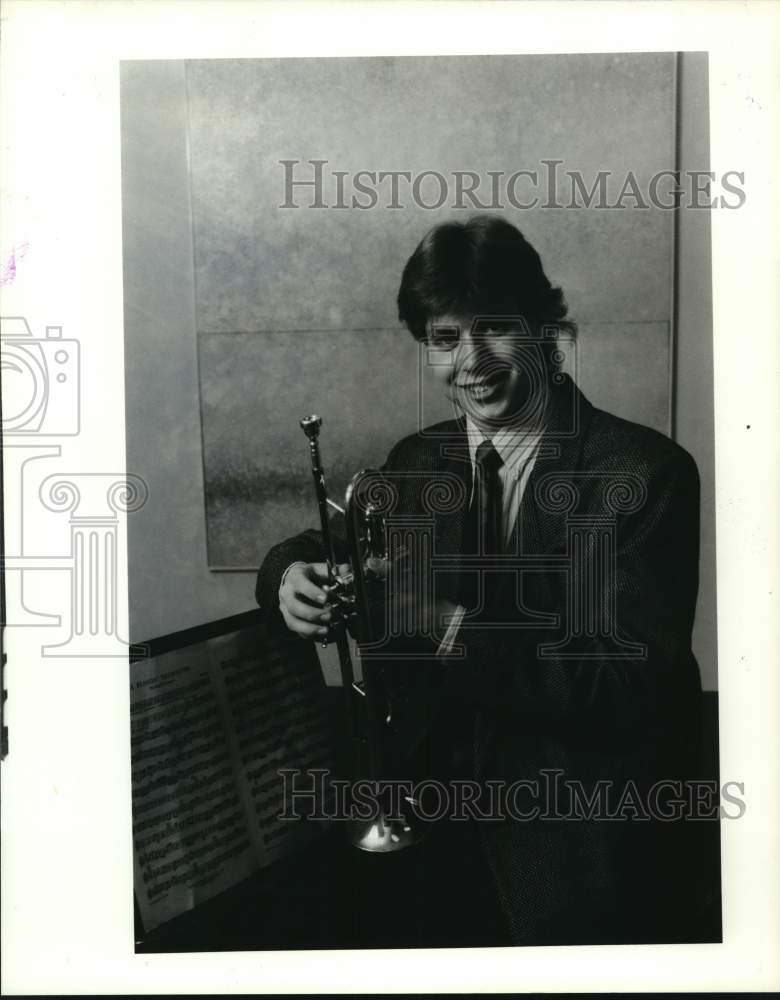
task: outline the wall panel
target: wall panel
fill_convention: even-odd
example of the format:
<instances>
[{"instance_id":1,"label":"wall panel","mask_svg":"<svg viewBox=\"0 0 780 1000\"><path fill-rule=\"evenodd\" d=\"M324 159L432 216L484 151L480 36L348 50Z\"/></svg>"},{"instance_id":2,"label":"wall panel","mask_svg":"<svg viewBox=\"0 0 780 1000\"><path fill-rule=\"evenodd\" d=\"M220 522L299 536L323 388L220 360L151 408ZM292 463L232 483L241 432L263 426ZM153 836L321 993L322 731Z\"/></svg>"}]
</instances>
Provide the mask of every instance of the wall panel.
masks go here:
<instances>
[{"instance_id":1,"label":"wall panel","mask_svg":"<svg viewBox=\"0 0 780 1000\"><path fill-rule=\"evenodd\" d=\"M571 202L570 172L580 172L588 188L607 170L606 202L614 205L629 171L646 193L651 176L675 166L675 78L673 54L189 61L186 66L195 276L195 314L199 350L209 562L212 567L255 567L271 543L299 528L308 506L307 450L297 420L314 409L326 419L325 452L338 488L360 465L381 463L393 441L417 428L415 346L398 326L395 301L402 266L425 230L441 220L470 215L474 208L455 208L454 171L474 170L483 178L477 196L490 202L489 171L504 173L498 188L504 215L520 227L540 252L550 278L562 286L582 330L576 360L583 388L595 404L667 432L670 427L670 334L672 315L672 213L623 199L624 208L555 208ZM391 208L390 181L377 182L378 204L372 210L339 209L334 171L344 171L347 204L353 192L352 178L360 171L437 171L448 181L448 201L435 211L416 205L408 184L399 178L398 209ZM298 208L285 208L285 160L300 160L296 177L314 177L314 159L324 159L322 197L328 208L307 207L315 200L311 189L293 189ZM521 180L514 191L524 202L539 195L540 207L518 210L507 201L506 178L519 170L539 171L539 183ZM418 192L429 205L438 193L438 182L430 177ZM450 416L448 406L430 401L426 420ZM555 188L549 187L544 160L558 160Z\"/></svg>"}]
</instances>

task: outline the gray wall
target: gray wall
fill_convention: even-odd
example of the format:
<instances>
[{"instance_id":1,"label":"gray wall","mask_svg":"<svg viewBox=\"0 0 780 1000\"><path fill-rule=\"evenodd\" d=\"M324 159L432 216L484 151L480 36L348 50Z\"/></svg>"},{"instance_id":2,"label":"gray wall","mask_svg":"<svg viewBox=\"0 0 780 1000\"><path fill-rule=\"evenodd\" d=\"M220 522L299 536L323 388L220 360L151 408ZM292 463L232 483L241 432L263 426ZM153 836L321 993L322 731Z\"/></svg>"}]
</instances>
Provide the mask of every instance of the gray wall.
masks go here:
<instances>
[{"instance_id":1,"label":"gray wall","mask_svg":"<svg viewBox=\"0 0 780 1000\"><path fill-rule=\"evenodd\" d=\"M310 518L311 499L298 418L313 409L327 421L323 444L332 486L341 495L355 469L378 463L400 437L453 414L418 359L415 344L398 324L395 303L400 267L429 226L475 209L452 207L454 189L439 208L423 208L400 183L397 210L388 209L389 182L380 185L379 206L372 210L338 209L333 170L346 172L346 204L360 171L405 170L415 177L434 169L447 179L468 166L483 175L481 199L489 203L487 169L511 176L521 167L547 173L539 157L561 161L557 198L563 206L570 199L564 172L576 168L588 179L608 170L607 194L615 200L629 170L645 190L653 176L674 165L675 58L672 53L321 59L195 60L186 65L191 190L209 566L248 569L260 563L271 539L288 537ZM621 210L548 208L513 206L503 191L501 215L520 227L539 251L553 280L562 284L582 332L576 356L577 381L592 401L626 417L669 433L673 215L660 207L637 207L627 198ZM311 160L326 159L320 209L310 191L297 187L288 209L282 160L299 160L297 176L311 177ZM430 176L419 192L429 206L440 191ZM516 188L519 199L530 201L528 181ZM392 385L393 406L375 404L387 394Z\"/></svg>"},{"instance_id":2,"label":"gray wall","mask_svg":"<svg viewBox=\"0 0 780 1000\"><path fill-rule=\"evenodd\" d=\"M203 305L203 269L193 251L194 219L190 201L192 114L188 104L187 69L181 61L121 64L128 470L144 476L151 491L146 507L128 519L131 638L139 641L254 607L252 572L215 572L208 570L202 434L214 431L201 425L200 389L207 408L210 381L203 382L203 369L218 370L221 358L202 343L199 359L197 331L221 334L233 327L251 333L258 319L230 314L231 303L251 300L251 295L210 295L210 312ZM594 293L586 279L587 269L604 256L587 248L588 238L611 248L612 260L626 257L630 246L656 265L652 267L653 307L647 315L631 312L630 295L617 320L638 320L658 327L658 342L636 339L637 350L627 353L623 396L598 375L600 366L591 361L591 376L584 372L583 387L597 404L648 423L665 421L670 398L659 395L658 382L668 378L668 335L673 327L678 365L672 383L677 438L697 457L703 482L702 587L695 637L706 688L716 688L715 640L711 331L709 315L709 238L707 213L686 213L680 218L676 324L672 322L673 288L664 284L659 251L665 247L664 274L669 275L670 212L657 220L654 240L633 223L615 245L604 234L581 232L561 265L560 236L547 248L528 225L521 225L556 269L551 276L563 282L576 315L582 322L582 341L609 346L608 315L603 307L609 297L608 271ZM706 169L706 90L702 104L701 85L706 83L705 59L685 55L681 77L679 145L681 164L697 159L696 168ZM648 389L641 405L657 407L655 420L636 412L636 386ZM634 301L641 302L641 267L630 267L637 283ZM230 157L230 150L214 143L214 162ZM662 91L669 57L656 64ZM631 116L628 105L612 111L619 122ZM665 137L668 124L665 104L657 135ZM656 381L645 378L650 363L656 366ZM334 676L335 663L326 656L326 674ZM594 165L598 164L598 144L592 136ZM209 64L197 63L198 71L208 77ZM251 288L252 275L236 278ZM212 67L222 73L229 63ZM662 166L669 163L665 147Z\"/></svg>"},{"instance_id":3,"label":"gray wall","mask_svg":"<svg viewBox=\"0 0 780 1000\"><path fill-rule=\"evenodd\" d=\"M674 436L696 459L701 477L701 533L700 586L694 634L694 647L702 669L703 681L708 689L717 689L717 666L715 514L714 386L712 332L712 296L710 215L708 211L688 210L679 213L677 238L676 277L677 293L674 381ZM709 118L707 53L687 53L681 56L679 72L679 163L682 171L709 170Z\"/></svg>"},{"instance_id":4,"label":"gray wall","mask_svg":"<svg viewBox=\"0 0 780 1000\"><path fill-rule=\"evenodd\" d=\"M254 608L252 575L212 573L207 568L197 350L195 332L195 295L188 167L185 68L182 61L121 64L121 95L127 462L128 470L146 478L150 497L142 510L128 516L130 634L133 641L150 638Z\"/></svg>"}]
</instances>

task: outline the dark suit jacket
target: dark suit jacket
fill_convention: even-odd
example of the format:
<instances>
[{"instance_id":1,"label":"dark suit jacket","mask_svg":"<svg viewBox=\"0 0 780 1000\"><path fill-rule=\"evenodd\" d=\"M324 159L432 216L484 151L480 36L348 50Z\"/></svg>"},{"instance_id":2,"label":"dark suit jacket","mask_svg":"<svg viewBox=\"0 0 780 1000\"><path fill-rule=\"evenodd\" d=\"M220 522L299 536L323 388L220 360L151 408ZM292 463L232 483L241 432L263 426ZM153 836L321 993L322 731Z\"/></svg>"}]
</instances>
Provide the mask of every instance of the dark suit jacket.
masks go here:
<instances>
[{"instance_id":1,"label":"dark suit jacket","mask_svg":"<svg viewBox=\"0 0 780 1000\"><path fill-rule=\"evenodd\" d=\"M603 780L609 783L611 813L630 783L642 793L656 780L695 777L700 683L690 643L698 584L699 484L694 459L664 435L594 408L566 376L552 389L542 447L525 490L516 527L515 572L498 577L489 604L460 635L466 657L442 666L428 662L416 675L426 680L410 698L437 702L444 739L465 739L471 751L470 771L479 781L538 781L540 817L479 823L479 835L514 942L532 944L662 941L684 939L695 887L690 877L689 824L651 820L540 818L552 808L548 797L554 772L591 794ZM463 420L448 422L399 441L383 466L399 488L397 511L415 514L431 507L424 485L437 478L461 480L468 498L471 472ZM272 549L259 570L257 600L279 626L278 591L282 572L293 560L320 561L323 557L319 533L311 530ZM458 553L463 533L464 503L436 514L434 557ZM566 815L571 800L559 798L556 815ZM530 810L532 799L519 797L518 809ZM507 622L506 628L488 628L487 620ZM450 712L461 732L446 725Z\"/></svg>"}]
</instances>

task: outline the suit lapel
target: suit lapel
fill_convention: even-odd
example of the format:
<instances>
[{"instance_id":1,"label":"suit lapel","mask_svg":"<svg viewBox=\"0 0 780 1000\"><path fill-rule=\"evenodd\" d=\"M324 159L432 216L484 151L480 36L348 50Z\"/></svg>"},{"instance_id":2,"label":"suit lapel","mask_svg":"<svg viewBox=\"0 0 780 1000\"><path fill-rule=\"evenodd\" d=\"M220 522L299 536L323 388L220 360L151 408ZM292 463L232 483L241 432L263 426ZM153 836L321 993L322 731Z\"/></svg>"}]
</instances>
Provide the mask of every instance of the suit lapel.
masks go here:
<instances>
[{"instance_id":1,"label":"suit lapel","mask_svg":"<svg viewBox=\"0 0 780 1000\"><path fill-rule=\"evenodd\" d=\"M551 474L565 474L576 470L580 463L584 432L589 422L592 407L566 375L562 384L551 393L546 426L532 470L525 487L514 527L510 551L519 557L554 553L566 545L566 512L553 510L539 500L545 478ZM495 592L496 610L499 620L514 620L518 614L534 618L540 609L533 609L537 602L530 596L539 585L546 590L550 584L550 574L537 572L518 574L515 564L501 575Z\"/></svg>"},{"instance_id":2,"label":"suit lapel","mask_svg":"<svg viewBox=\"0 0 780 1000\"><path fill-rule=\"evenodd\" d=\"M515 551L521 554L535 554L554 551L565 538L564 525L567 512L550 509L552 505L539 503L545 477L552 475L564 476L579 469L584 436L590 421L592 406L567 375L564 381L552 394L548 420L537 457L525 488L514 529Z\"/></svg>"},{"instance_id":3,"label":"suit lapel","mask_svg":"<svg viewBox=\"0 0 780 1000\"><path fill-rule=\"evenodd\" d=\"M444 509L436 513L434 534L435 540L435 552L439 557L460 554L465 520L468 509L472 483L471 465L464 417L457 421L456 432L440 443L436 471L441 477L443 492L454 490L458 492L453 503L443 505Z\"/></svg>"}]
</instances>

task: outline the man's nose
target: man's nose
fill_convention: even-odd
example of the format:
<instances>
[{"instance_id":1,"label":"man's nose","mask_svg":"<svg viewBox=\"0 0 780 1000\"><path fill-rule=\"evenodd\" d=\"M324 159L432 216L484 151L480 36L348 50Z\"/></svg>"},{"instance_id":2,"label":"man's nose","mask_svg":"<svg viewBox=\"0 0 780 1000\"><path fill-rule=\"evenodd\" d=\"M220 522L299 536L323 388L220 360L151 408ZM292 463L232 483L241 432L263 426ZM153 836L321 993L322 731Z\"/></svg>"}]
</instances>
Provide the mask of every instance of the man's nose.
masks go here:
<instances>
[{"instance_id":1,"label":"man's nose","mask_svg":"<svg viewBox=\"0 0 780 1000\"><path fill-rule=\"evenodd\" d=\"M456 352L456 363L460 365L467 363L472 359L478 360L490 353L490 341L484 332L475 332L472 327L461 331Z\"/></svg>"}]
</instances>

